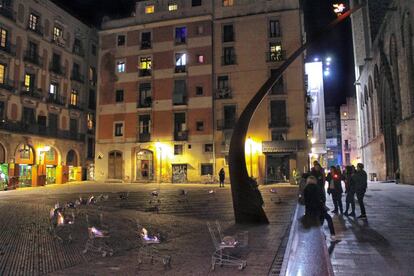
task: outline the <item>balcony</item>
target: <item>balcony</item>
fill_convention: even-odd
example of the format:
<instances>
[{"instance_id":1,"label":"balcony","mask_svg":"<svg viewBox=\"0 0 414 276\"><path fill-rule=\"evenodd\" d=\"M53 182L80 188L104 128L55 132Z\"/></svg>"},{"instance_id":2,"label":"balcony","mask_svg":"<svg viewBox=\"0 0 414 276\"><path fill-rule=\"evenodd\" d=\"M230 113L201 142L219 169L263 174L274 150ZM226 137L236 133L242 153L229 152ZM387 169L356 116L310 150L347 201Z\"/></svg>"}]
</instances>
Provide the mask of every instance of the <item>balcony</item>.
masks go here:
<instances>
[{"instance_id":1,"label":"balcony","mask_svg":"<svg viewBox=\"0 0 414 276\"><path fill-rule=\"evenodd\" d=\"M293 153L298 151L302 151L308 149L309 145L309 144L307 140L288 140L284 141L266 141L262 142L262 152L265 153Z\"/></svg>"},{"instance_id":2,"label":"balcony","mask_svg":"<svg viewBox=\"0 0 414 276\"><path fill-rule=\"evenodd\" d=\"M177 129L174 133L174 141L187 141L188 139L188 130L184 130L178 131Z\"/></svg>"},{"instance_id":3,"label":"balcony","mask_svg":"<svg viewBox=\"0 0 414 276\"><path fill-rule=\"evenodd\" d=\"M46 99L47 102L53 104L64 106L65 106L66 102L66 97L61 96L49 93L47 98Z\"/></svg>"},{"instance_id":4,"label":"balcony","mask_svg":"<svg viewBox=\"0 0 414 276\"><path fill-rule=\"evenodd\" d=\"M284 51L277 51L275 52L266 52L266 61L269 62L280 62L285 60L286 58L286 52Z\"/></svg>"},{"instance_id":5,"label":"balcony","mask_svg":"<svg viewBox=\"0 0 414 276\"><path fill-rule=\"evenodd\" d=\"M36 53L34 53L30 51L25 51L24 56L24 61L27 62L31 63L40 67L43 65L41 57Z\"/></svg>"},{"instance_id":6,"label":"balcony","mask_svg":"<svg viewBox=\"0 0 414 276\"><path fill-rule=\"evenodd\" d=\"M17 20L16 19L16 12L10 7L4 6L0 8L0 15L1 15L13 21Z\"/></svg>"},{"instance_id":7,"label":"balcony","mask_svg":"<svg viewBox=\"0 0 414 276\"><path fill-rule=\"evenodd\" d=\"M149 133L139 133L138 136L138 141L142 143L146 142L150 142L151 140L151 134Z\"/></svg>"},{"instance_id":8,"label":"balcony","mask_svg":"<svg viewBox=\"0 0 414 276\"><path fill-rule=\"evenodd\" d=\"M43 93L41 89L32 87L25 86L23 82L22 84L22 88L20 92L20 93L21 96L25 96L34 98L39 99L43 99Z\"/></svg>"},{"instance_id":9,"label":"balcony","mask_svg":"<svg viewBox=\"0 0 414 276\"><path fill-rule=\"evenodd\" d=\"M4 89L10 91L10 92L14 92L15 90L14 84L13 80L12 80L5 78L3 82L4 83L0 83L0 89Z\"/></svg>"},{"instance_id":10,"label":"balcony","mask_svg":"<svg viewBox=\"0 0 414 276\"><path fill-rule=\"evenodd\" d=\"M222 66L231 65L235 65L236 63L236 55L224 55L226 56L222 56Z\"/></svg>"},{"instance_id":11,"label":"balcony","mask_svg":"<svg viewBox=\"0 0 414 276\"><path fill-rule=\"evenodd\" d=\"M227 87L223 88L218 88L216 91L215 95L215 99L232 99L232 91L230 87Z\"/></svg>"},{"instance_id":12,"label":"balcony","mask_svg":"<svg viewBox=\"0 0 414 276\"><path fill-rule=\"evenodd\" d=\"M232 130L234 127L236 123L236 119L234 118L230 119L225 119L217 120L217 130Z\"/></svg>"},{"instance_id":13,"label":"balcony","mask_svg":"<svg viewBox=\"0 0 414 276\"><path fill-rule=\"evenodd\" d=\"M71 80L79 82L83 84L84 82L84 76L79 73L78 71L74 71L72 70L71 78L70 78Z\"/></svg>"},{"instance_id":14,"label":"balcony","mask_svg":"<svg viewBox=\"0 0 414 276\"><path fill-rule=\"evenodd\" d=\"M31 26L27 26L27 30L28 30L42 37L43 37L44 31L44 30L43 26L42 26L38 24L35 24L37 25L30 27Z\"/></svg>"},{"instance_id":15,"label":"balcony","mask_svg":"<svg viewBox=\"0 0 414 276\"><path fill-rule=\"evenodd\" d=\"M176 65L175 67L175 71L173 72L178 73L185 73L186 71L186 66L184 65Z\"/></svg>"},{"instance_id":16,"label":"balcony","mask_svg":"<svg viewBox=\"0 0 414 276\"><path fill-rule=\"evenodd\" d=\"M152 105L152 99L151 97L147 97L143 100L138 102L137 104L137 108L150 108Z\"/></svg>"},{"instance_id":17,"label":"balcony","mask_svg":"<svg viewBox=\"0 0 414 276\"><path fill-rule=\"evenodd\" d=\"M64 37L57 36L59 37L53 37L51 41L53 43L60 47L65 48L66 42L63 38Z\"/></svg>"},{"instance_id":18,"label":"balcony","mask_svg":"<svg viewBox=\"0 0 414 276\"><path fill-rule=\"evenodd\" d=\"M144 77L151 76L152 72L151 69L139 69L139 75L140 77Z\"/></svg>"},{"instance_id":19,"label":"balcony","mask_svg":"<svg viewBox=\"0 0 414 276\"><path fill-rule=\"evenodd\" d=\"M150 49L152 48L152 44L151 41L141 41L141 50Z\"/></svg>"},{"instance_id":20,"label":"balcony","mask_svg":"<svg viewBox=\"0 0 414 276\"><path fill-rule=\"evenodd\" d=\"M269 126L269 128L289 128L289 123L287 118L273 118L275 119L270 119Z\"/></svg>"},{"instance_id":21,"label":"balcony","mask_svg":"<svg viewBox=\"0 0 414 276\"><path fill-rule=\"evenodd\" d=\"M49 71L56 74L63 76L67 73L66 72L65 67L59 64L51 62L49 65Z\"/></svg>"},{"instance_id":22,"label":"balcony","mask_svg":"<svg viewBox=\"0 0 414 276\"><path fill-rule=\"evenodd\" d=\"M14 56L16 55L16 46L12 44L8 43L6 43L5 47L0 46L0 51L1 51L9 55Z\"/></svg>"}]
</instances>

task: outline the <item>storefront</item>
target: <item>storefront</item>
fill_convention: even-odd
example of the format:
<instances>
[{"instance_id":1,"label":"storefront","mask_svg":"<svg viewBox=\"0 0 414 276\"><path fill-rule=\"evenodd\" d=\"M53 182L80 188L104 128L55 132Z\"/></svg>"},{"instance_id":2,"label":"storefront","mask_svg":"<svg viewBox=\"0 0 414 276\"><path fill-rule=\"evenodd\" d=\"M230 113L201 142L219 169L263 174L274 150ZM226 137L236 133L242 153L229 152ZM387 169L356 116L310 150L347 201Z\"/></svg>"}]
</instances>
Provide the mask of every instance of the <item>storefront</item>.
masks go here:
<instances>
[{"instance_id":1,"label":"storefront","mask_svg":"<svg viewBox=\"0 0 414 276\"><path fill-rule=\"evenodd\" d=\"M20 144L17 148L15 153L16 167L18 170L18 183L19 187L28 187L32 186L32 177L33 171L32 173L34 162L35 158L33 148L30 146L26 144Z\"/></svg>"},{"instance_id":2,"label":"storefront","mask_svg":"<svg viewBox=\"0 0 414 276\"><path fill-rule=\"evenodd\" d=\"M140 151L136 153L136 180L139 181L148 181L153 180L154 176L153 167L153 152L149 150L140 150Z\"/></svg>"},{"instance_id":3,"label":"storefront","mask_svg":"<svg viewBox=\"0 0 414 276\"><path fill-rule=\"evenodd\" d=\"M6 164L2 163L1 165L0 163L0 190L5 190L8 184L8 168L9 170L8 164Z\"/></svg>"},{"instance_id":4,"label":"storefront","mask_svg":"<svg viewBox=\"0 0 414 276\"><path fill-rule=\"evenodd\" d=\"M51 147L48 151L44 152L44 164L46 167L46 184L56 184L57 174L58 159L58 155L57 151L53 148Z\"/></svg>"},{"instance_id":5,"label":"storefront","mask_svg":"<svg viewBox=\"0 0 414 276\"><path fill-rule=\"evenodd\" d=\"M82 178L82 169L83 168L79 167L79 162L78 157L75 151L74 150L70 150L67 154L66 160L66 164L68 168L68 181L80 181Z\"/></svg>"}]
</instances>

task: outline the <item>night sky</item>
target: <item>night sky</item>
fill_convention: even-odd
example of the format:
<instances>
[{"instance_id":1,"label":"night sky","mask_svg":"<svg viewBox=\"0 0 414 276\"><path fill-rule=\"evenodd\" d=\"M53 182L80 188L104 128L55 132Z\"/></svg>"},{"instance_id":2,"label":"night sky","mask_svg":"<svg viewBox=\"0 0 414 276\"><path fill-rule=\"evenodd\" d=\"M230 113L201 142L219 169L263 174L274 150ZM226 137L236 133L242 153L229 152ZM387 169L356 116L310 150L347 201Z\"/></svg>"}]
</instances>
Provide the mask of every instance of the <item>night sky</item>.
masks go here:
<instances>
[{"instance_id":1,"label":"night sky","mask_svg":"<svg viewBox=\"0 0 414 276\"><path fill-rule=\"evenodd\" d=\"M325 40L314 45L307 53L308 59L312 59L315 57L323 58L328 56L332 57L331 71L333 73L325 79L325 104L328 106L338 106L345 102L346 96L351 96L355 94L354 81L354 71L351 28L350 23L350 18L327 36ZM91 25L99 26L102 17L106 15L112 18L118 18L130 15L134 10L136 0L51 0L62 7L85 22ZM339 1L325 0L304 0L305 24L305 28L308 36L320 29L334 19L335 15L332 10L332 4Z\"/></svg>"}]
</instances>

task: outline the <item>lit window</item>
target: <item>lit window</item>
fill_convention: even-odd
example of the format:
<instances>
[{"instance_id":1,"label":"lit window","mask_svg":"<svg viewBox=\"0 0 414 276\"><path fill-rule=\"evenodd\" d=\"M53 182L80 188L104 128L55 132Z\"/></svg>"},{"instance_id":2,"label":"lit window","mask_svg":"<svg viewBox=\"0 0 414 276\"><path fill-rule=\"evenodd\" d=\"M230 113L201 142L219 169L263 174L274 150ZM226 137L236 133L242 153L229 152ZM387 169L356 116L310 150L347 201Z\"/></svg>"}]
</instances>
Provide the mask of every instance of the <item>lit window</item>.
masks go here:
<instances>
[{"instance_id":1,"label":"lit window","mask_svg":"<svg viewBox=\"0 0 414 276\"><path fill-rule=\"evenodd\" d=\"M183 153L183 146L181 145L174 145L174 155L182 155Z\"/></svg>"},{"instance_id":2,"label":"lit window","mask_svg":"<svg viewBox=\"0 0 414 276\"><path fill-rule=\"evenodd\" d=\"M178 5L175 3L172 3L168 4L168 10L170 11L174 11L178 10Z\"/></svg>"},{"instance_id":3,"label":"lit window","mask_svg":"<svg viewBox=\"0 0 414 276\"><path fill-rule=\"evenodd\" d=\"M4 64L0 64L0 84L4 84L5 82L5 76L6 66Z\"/></svg>"},{"instance_id":4,"label":"lit window","mask_svg":"<svg viewBox=\"0 0 414 276\"><path fill-rule=\"evenodd\" d=\"M229 6L233 6L233 0L223 0L223 6L226 6L224 7Z\"/></svg>"},{"instance_id":5,"label":"lit window","mask_svg":"<svg viewBox=\"0 0 414 276\"><path fill-rule=\"evenodd\" d=\"M283 58L282 45L279 43L270 43L269 48L269 60L272 61L279 61L283 60Z\"/></svg>"},{"instance_id":6,"label":"lit window","mask_svg":"<svg viewBox=\"0 0 414 276\"><path fill-rule=\"evenodd\" d=\"M141 57L140 60L140 69L143 70L150 70L151 68L152 62L151 57Z\"/></svg>"},{"instance_id":7,"label":"lit window","mask_svg":"<svg viewBox=\"0 0 414 276\"><path fill-rule=\"evenodd\" d=\"M145 7L145 13L148 14L154 13L155 9L155 6L153 5L149 5Z\"/></svg>"},{"instance_id":8,"label":"lit window","mask_svg":"<svg viewBox=\"0 0 414 276\"><path fill-rule=\"evenodd\" d=\"M186 54L184 53L177 53L176 56L176 66L185 66L187 62L186 59Z\"/></svg>"},{"instance_id":9,"label":"lit window","mask_svg":"<svg viewBox=\"0 0 414 276\"><path fill-rule=\"evenodd\" d=\"M118 137L123 136L123 123L115 123L115 131L114 135Z\"/></svg>"},{"instance_id":10,"label":"lit window","mask_svg":"<svg viewBox=\"0 0 414 276\"><path fill-rule=\"evenodd\" d=\"M37 30L37 29L39 18L37 15L31 13L29 16L29 29L33 30Z\"/></svg>"},{"instance_id":11,"label":"lit window","mask_svg":"<svg viewBox=\"0 0 414 276\"><path fill-rule=\"evenodd\" d=\"M88 130L92 130L94 127L94 118L93 113L88 113L87 116L87 126Z\"/></svg>"},{"instance_id":12,"label":"lit window","mask_svg":"<svg viewBox=\"0 0 414 276\"><path fill-rule=\"evenodd\" d=\"M213 152L213 144L205 144L204 147L204 151L207 152Z\"/></svg>"},{"instance_id":13,"label":"lit window","mask_svg":"<svg viewBox=\"0 0 414 276\"><path fill-rule=\"evenodd\" d=\"M24 86L25 86L27 91L30 91L32 89L34 82L34 75L30 74L25 73L27 74L25 74L24 82Z\"/></svg>"},{"instance_id":14,"label":"lit window","mask_svg":"<svg viewBox=\"0 0 414 276\"><path fill-rule=\"evenodd\" d=\"M50 84L49 93L55 95L57 94L58 85L56 83L52 83Z\"/></svg>"},{"instance_id":15,"label":"lit window","mask_svg":"<svg viewBox=\"0 0 414 276\"><path fill-rule=\"evenodd\" d=\"M177 44L181 44L186 43L187 32L187 28L185 27L178 27L176 28L175 29L175 43Z\"/></svg>"},{"instance_id":16,"label":"lit window","mask_svg":"<svg viewBox=\"0 0 414 276\"><path fill-rule=\"evenodd\" d=\"M204 56L202 55L197 55L197 62L200 63L204 63Z\"/></svg>"},{"instance_id":17,"label":"lit window","mask_svg":"<svg viewBox=\"0 0 414 276\"><path fill-rule=\"evenodd\" d=\"M70 105L75 106L77 106L78 102L79 95L77 90L73 89L72 90L70 96Z\"/></svg>"},{"instance_id":18,"label":"lit window","mask_svg":"<svg viewBox=\"0 0 414 276\"><path fill-rule=\"evenodd\" d=\"M27 145L21 145L19 150L20 154L20 158L23 159L30 159L31 148Z\"/></svg>"},{"instance_id":19,"label":"lit window","mask_svg":"<svg viewBox=\"0 0 414 276\"><path fill-rule=\"evenodd\" d=\"M63 34L63 33L62 29L56 26L55 26L53 30L53 39L56 41L61 38L62 38Z\"/></svg>"},{"instance_id":20,"label":"lit window","mask_svg":"<svg viewBox=\"0 0 414 276\"><path fill-rule=\"evenodd\" d=\"M125 61L117 61L117 72L120 73L125 72Z\"/></svg>"},{"instance_id":21,"label":"lit window","mask_svg":"<svg viewBox=\"0 0 414 276\"><path fill-rule=\"evenodd\" d=\"M0 47L5 48L6 48L7 44L7 39L8 31L0 27Z\"/></svg>"}]
</instances>

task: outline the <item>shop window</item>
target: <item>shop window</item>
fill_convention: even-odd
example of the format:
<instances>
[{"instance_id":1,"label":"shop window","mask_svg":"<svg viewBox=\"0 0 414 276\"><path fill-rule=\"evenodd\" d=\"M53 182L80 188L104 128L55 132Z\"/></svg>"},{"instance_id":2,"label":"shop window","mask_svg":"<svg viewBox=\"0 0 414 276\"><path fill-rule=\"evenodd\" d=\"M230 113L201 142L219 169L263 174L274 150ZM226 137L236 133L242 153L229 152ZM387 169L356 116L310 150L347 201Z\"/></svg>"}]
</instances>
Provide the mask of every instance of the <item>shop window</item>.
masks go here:
<instances>
[{"instance_id":1,"label":"shop window","mask_svg":"<svg viewBox=\"0 0 414 276\"><path fill-rule=\"evenodd\" d=\"M187 35L187 28L185 27L178 27L176 28L175 29L175 43L178 44L182 44L186 43Z\"/></svg>"},{"instance_id":2,"label":"shop window","mask_svg":"<svg viewBox=\"0 0 414 276\"><path fill-rule=\"evenodd\" d=\"M168 6L168 10L171 11L177 11L178 9L178 4L176 3L169 3Z\"/></svg>"},{"instance_id":3,"label":"shop window","mask_svg":"<svg viewBox=\"0 0 414 276\"><path fill-rule=\"evenodd\" d=\"M155 12L155 6L153 5L149 5L145 7L145 14L151 14Z\"/></svg>"},{"instance_id":4,"label":"shop window","mask_svg":"<svg viewBox=\"0 0 414 276\"><path fill-rule=\"evenodd\" d=\"M174 155L182 155L183 153L183 146L181 145L174 145Z\"/></svg>"},{"instance_id":5,"label":"shop window","mask_svg":"<svg viewBox=\"0 0 414 276\"><path fill-rule=\"evenodd\" d=\"M273 38L274 37L280 37L281 35L280 23L279 20L270 20L269 23L269 37Z\"/></svg>"},{"instance_id":6,"label":"shop window","mask_svg":"<svg viewBox=\"0 0 414 276\"><path fill-rule=\"evenodd\" d=\"M123 132L124 124L122 123L115 123L114 130L114 136L119 137L123 136Z\"/></svg>"},{"instance_id":7,"label":"shop window","mask_svg":"<svg viewBox=\"0 0 414 276\"><path fill-rule=\"evenodd\" d=\"M117 104L119 102L123 102L124 100L124 90L116 90L115 102L116 100Z\"/></svg>"},{"instance_id":8,"label":"shop window","mask_svg":"<svg viewBox=\"0 0 414 276\"><path fill-rule=\"evenodd\" d=\"M228 24L223 26L223 42L233 42L234 40L234 29L232 24Z\"/></svg>"},{"instance_id":9,"label":"shop window","mask_svg":"<svg viewBox=\"0 0 414 276\"><path fill-rule=\"evenodd\" d=\"M125 35L118 35L117 38L117 45L120 46L124 46L126 41L126 39Z\"/></svg>"},{"instance_id":10,"label":"shop window","mask_svg":"<svg viewBox=\"0 0 414 276\"><path fill-rule=\"evenodd\" d=\"M205 144L204 147L204 152L208 153L213 152L213 144Z\"/></svg>"},{"instance_id":11,"label":"shop window","mask_svg":"<svg viewBox=\"0 0 414 276\"><path fill-rule=\"evenodd\" d=\"M118 60L117 63L116 68L118 73L122 73L125 72L126 68L126 65L124 60Z\"/></svg>"},{"instance_id":12,"label":"shop window","mask_svg":"<svg viewBox=\"0 0 414 276\"><path fill-rule=\"evenodd\" d=\"M55 159L55 150L51 148L50 149L50 150L46 152L45 153L45 160L48 161L54 161Z\"/></svg>"},{"instance_id":13,"label":"shop window","mask_svg":"<svg viewBox=\"0 0 414 276\"><path fill-rule=\"evenodd\" d=\"M199 131L203 131L204 129L204 122L202 121L197 121L196 124L196 130Z\"/></svg>"},{"instance_id":14,"label":"shop window","mask_svg":"<svg viewBox=\"0 0 414 276\"><path fill-rule=\"evenodd\" d=\"M201 174L202 176L207 175L213 175L213 165L211 164L201 164Z\"/></svg>"}]
</instances>

